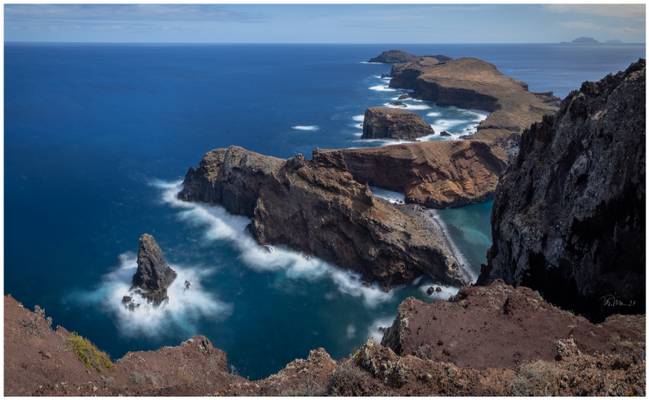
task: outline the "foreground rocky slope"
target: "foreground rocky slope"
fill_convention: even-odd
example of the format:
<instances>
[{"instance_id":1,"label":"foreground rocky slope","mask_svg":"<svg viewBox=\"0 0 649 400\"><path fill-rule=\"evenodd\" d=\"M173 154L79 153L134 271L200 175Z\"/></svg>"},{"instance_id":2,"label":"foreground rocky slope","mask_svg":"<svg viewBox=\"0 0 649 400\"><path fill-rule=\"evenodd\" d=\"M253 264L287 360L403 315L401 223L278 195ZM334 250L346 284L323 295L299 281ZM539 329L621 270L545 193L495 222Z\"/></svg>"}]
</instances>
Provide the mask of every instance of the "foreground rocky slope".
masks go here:
<instances>
[{"instance_id":1,"label":"foreground rocky slope","mask_svg":"<svg viewBox=\"0 0 649 400\"><path fill-rule=\"evenodd\" d=\"M644 316L615 316L598 325L549 305L537 293L525 288L514 289L499 282L491 286L467 288L449 302L430 304L408 299L400 307L398 317L383 339L385 346L369 341L345 359L335 361L322 349L312 350L306 359L294 360L277 373L260 380L252 381L228 372L227 356L202 336L194 337L175 347L167 347L154 351L128 353L117 362L95 363L102 353L90 344L81 349L75 345L79 337L61 327L53 329L42 311L29 311L9 296L5 296L5 395L641 395L645 394Z\"/></svg>"},{"instance_id":2,"label":"foreground rocky slope","mask_svg":"<svg viewBox=\"0 0 649 400\"><path fill-rule=\"evenodd\" d=\"M441 228L429 215L416 207L407 205L398 206L374 197L368 186L355 181L350 174L332 166L306 160L300 156L285 160L265 156L237 147L210 151L202 160L199 166L188 171L179 198L185 200L221 204L230 212L251 217L250 230L261 244L283 245L361 273L367 279L386 287L409 282L424 273L437 281L459 286L468 282L468 278L454 256Z\"/></svg>"},{"instance_id":3,"label":"foreground rocky slope","mask_svg":"<svg viewBox=\"0 0 649 400\"><path fill-rule=\"evenodd\" d=\"M411 140L424 136L430 135L435 133L432 127L428 124L417 114L404 110L387 107L374 107L366 110L364 115L362 139L368 139L385 138Z\"/></svg>"},{"instance_id":4,"label":"foreground rocky slope","mask_svg":"<svg viewBox=\"0 0 649 400\"><path fill-rule=\"evenodd\" d=\"M583 312L597 319L615 312L643 312L645 304L645 63L642 59L624 71L595 83L588 82L564 100L556 116L545 118L524 133L518 158L509 168L499 184L493 208L492 223L493 245L489 252L487 266L483 268L480 282L500 278L511 284L528 286L539 289L546 298L560 305Z\"/></svg>"}]
</instances>

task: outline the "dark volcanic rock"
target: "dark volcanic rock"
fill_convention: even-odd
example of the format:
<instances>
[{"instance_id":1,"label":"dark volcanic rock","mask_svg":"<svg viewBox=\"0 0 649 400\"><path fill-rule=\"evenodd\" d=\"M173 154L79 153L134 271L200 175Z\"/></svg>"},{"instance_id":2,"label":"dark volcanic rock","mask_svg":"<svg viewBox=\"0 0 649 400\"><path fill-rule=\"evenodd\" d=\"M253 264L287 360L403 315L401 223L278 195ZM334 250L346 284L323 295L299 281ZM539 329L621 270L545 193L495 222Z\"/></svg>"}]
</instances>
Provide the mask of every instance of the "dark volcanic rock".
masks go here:
<instances>
[{"instance_id":1,"label":"dark volcanic rock","mask_svg":"<svg viewBox=\"0 0 649 400\"><path fill-rule=\"evenodd\" d=\"M596 83L586 82L563 101L559 112L553 117L546 117L523 134L518 157L503 176L497 189L492 214L493 245L488 254L488 265L482 268L480 283L500 278L511 284L528 286L537 289L549 300L559 305L585 313L594 318L600 318L615 312L644 312L645 301L645 62L641 59L623 72L608 76Z\"/></svg>"},{"instance_id":2,"label":"dark volcanic rock","mask_svg":"<svg viewBox=\"0 0 649 400\"><path fill-rule=\"evenodd\" d=\"M413 54L398 50L389 50L383 52L378 56L371 58L368 62L374 62L391 64L400 63L405 63L415 61L421 58Z\"/></svg>"},{"instance_id":3,"label":"dark volcanic rock","mask_svg":"<svg viewBox=\"0 0 649 400\"><path fill-rule=\"evenodd\" d=\"M356 182L349 173L334 166L306 160L301 155L285 161L250 152L238 147L213 150L204 157L198 169L190 169L187 175L188 185L179 195L184 199L222 204L228 211L246 215L253 218L249 229L260 243L284 245L321 258L342 267L360 272L366 279L378 282L386 287L411 281L419 275L426 274L441 282L463 285L467 280L453 254L441 228L424 211L412 206L397 206L374 197L366 185ZM236 196L252 206L241 207ZM224 193L228 193L228 201L220 202Z\"/></svg>"},{"instance_id":4,"label":"dark volcanic rock","mask_svg":"<svg viewBox=\"0 0 649 400\"><path fill-rule=\"evenodd\" d=\"M163 301L167 299L167 289L175 279L177 275L175 271L167 265L160 248L154 238L148 234L143 234L139 240L139 246L137 260L137 270L133 278L133 288L138 289L138 293L155 304L159 304Z\"/></svg>"},{"instance_id":5,"label":"dark volcanic rock","mask_svg":"<svg viewBox=\"0 0 649 400\"><path fill-rule=\"evenodd\" d=\"M389 138L411 140L434 133L433 128L428 124L417 114L404 110L387 107L375 107L365 110L362 139Z\"/></svg>"}]
</instances>

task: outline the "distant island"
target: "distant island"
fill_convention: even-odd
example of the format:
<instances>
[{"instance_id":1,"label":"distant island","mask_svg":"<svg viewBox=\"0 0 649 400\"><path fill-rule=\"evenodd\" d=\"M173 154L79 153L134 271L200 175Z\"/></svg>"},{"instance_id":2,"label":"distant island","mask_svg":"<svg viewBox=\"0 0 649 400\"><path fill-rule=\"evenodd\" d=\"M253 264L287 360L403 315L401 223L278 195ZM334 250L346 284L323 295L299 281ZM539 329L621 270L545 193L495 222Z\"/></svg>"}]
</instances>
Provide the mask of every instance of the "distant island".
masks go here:
<instances>
[{"instance_id":1,"label":"distant island","mask_svg":"<svg viewBox=\"0 0 649 400\"><path fill-rule=\"evenodd\" d=\"M603 41L599 41L591 37L578 37L569 42L560 42L560 44L567 45L598 45L609 44L607 45L616 44L625 44L621 40L615 39Z\"/></svg>"}]
</instances>

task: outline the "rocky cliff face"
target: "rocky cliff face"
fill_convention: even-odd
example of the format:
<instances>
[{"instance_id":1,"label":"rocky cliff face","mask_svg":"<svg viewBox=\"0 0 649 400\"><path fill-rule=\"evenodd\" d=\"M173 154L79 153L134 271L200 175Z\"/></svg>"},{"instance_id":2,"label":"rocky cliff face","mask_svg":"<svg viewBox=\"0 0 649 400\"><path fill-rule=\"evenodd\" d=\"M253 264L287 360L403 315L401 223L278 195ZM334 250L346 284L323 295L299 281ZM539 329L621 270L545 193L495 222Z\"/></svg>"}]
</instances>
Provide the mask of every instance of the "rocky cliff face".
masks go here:
<instances>
[{"instance_id":1,"label":"rocky cliff face","mask_svg":"<svg viewBox=\"0 0 649 400\"><path fill-rule=\"evenodd\" d=\"M611 75L596 83L586 82L562 102L560 111L553 117L547 117L524 133L518 157L503 176L496 192L492 218L493 245L488 254L488 265L484 267L479 281L486 282L499 277L512 284L537 288L548 299L565 307L583 312L596 319L615 312L643 312L645 303L645 61L641 60L631 65L626 71Z\"/></svg>"},{"instance_id":2,"label":"rocky cliff face","mask_svg":"<svg viewBox=\"0 0 649 400\"><path fill-rule=\"evenodd\" d=\"M398 50L388 50L383 52L379 55L370 59L369 62L374 62L390 64L401 63L405 63L415 61L420 58L413 54L406 52Z\"/></svg>"},{"instance_id":3,"label":"rocky cliff face","mask_svg":"<svg viewBox=\"0 0 649 400\"><path fill-rule=\"evenodd\" d=\"M498 182L499 177L506 167L506 156L493 152L491 146L481 141L440 141L411 144L403 144L370 148L313 151L313 160L324 165L331 165L350 172L357 181L404 193L408 203L420 204L433 208L457 207L486 200L492 196Z\"/></svg>"},{"instance_id":4,"label":"rocky cliff face","mask_svg":"<svg viewBox=\"0 0 649 400\"><path fill-rule=\"evenodd\" d=\"M164 258L160 248L152 235L148 234L143 234L139 240L139 245L137 257L137 269L133 279L133 289L137 289L138 293L143 297L155 304L159 304L167 299L167 289L175 279L177 275L175 271L169 267Z\"/></svg>"},{"instance_id":5,"label":"rocky cliff face","mask_svg":"<svg viewBox=\"0 0 649 400\"><path fill-rule=\"evenodd\" d=\"M252 218L250 230L260 243L282 245L316 256L339 266L359 272L368 280L380 283L385 287L408 282L423 274L429 275L435 280L455 285L467 283L468 279L453 254L441 228L424 211L412 206L397 206L374 197L368 186L355 181L349 173L333 166L306 160L301 155L285 161L250 152L238 147L213 150L205 156L198 168L189 170L184 188L179 195L181 199L221 204L230 212L243 214Z\"/></svg>"},{"instance_id":6,"label":"rocky cliff face","mask_svg":"<svg viewBox=\"0 0 649 400\"><path fill-rule=\"evenodd\" d=\"M362 139L389 138L396 139L413 140L419 137L430 135L435 133L432 127L427 123L417 114L404 110L386 107L374 107L366 110L364 115Z\"/></svg>"}]
</instances>

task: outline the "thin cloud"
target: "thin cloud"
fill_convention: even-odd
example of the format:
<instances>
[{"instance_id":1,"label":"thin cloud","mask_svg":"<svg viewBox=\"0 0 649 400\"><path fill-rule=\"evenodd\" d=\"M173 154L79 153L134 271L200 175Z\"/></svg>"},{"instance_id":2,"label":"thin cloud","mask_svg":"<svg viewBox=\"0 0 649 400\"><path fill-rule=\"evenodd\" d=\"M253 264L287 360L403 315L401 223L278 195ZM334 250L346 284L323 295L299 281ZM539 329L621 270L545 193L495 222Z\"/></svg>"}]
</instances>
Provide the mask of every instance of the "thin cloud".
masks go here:
<instances>
[{"instance_id":1,"label":"thin cloud","mask_svg":"<svg viewBox=\"0 0 649 400\"><path fill-rule=\"evenodd\" d=\"M569 5L552 4L543 6L550 11L557 13L564 13L583 14L603 17L626 18L645 18L645 6L638 4L615 4Z\"/></svg>"}]
</instances>

